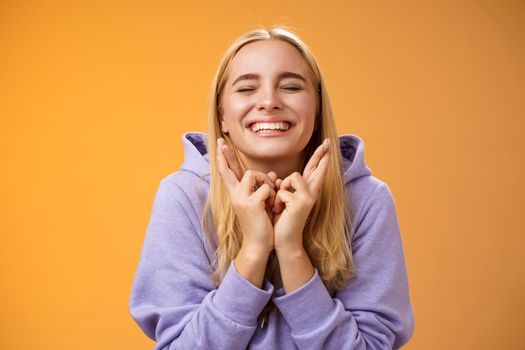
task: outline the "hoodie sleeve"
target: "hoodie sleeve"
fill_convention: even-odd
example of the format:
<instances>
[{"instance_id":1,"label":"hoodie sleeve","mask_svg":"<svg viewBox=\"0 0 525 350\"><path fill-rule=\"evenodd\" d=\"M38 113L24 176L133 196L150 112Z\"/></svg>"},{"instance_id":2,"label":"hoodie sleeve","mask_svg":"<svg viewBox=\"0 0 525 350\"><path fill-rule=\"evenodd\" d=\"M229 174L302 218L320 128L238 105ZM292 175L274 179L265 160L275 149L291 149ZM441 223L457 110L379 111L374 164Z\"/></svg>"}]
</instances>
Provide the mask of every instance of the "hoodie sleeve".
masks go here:
<instances>
[{"instance_id":1,"label":"hoodie sleeve","mask_svg":"<svg viewBox=\"0 0 525 350\"><path fill-rule=\"evenodd\" d=\"M273 292L273 286L266 284L263 290L258 288L243 278L236 270L232 262L219 288L215 288L211 282L211 271L203 240L199 237L196 227L200 227L200 222L196 216L191 220L188 215L189 202L184 193L174 184L164 179L157 190L138 266L132 288L129 304L132 317L149 337L157 342L154 349L245 349L256 329L257 317L270 298Z\"/></svg>"},{"instance_id":2,"label":"hoodie sleeve","mask_svg":"<svg viewBox=\"0 0 525 350\"><path fill-rule=\"evenodd\" d=\"M409 297L407 276L399 227L392 195L386 184L381 183L366 200L356 227L353 239L353 255L356 273L345 289L341 290L332 299L315 269L314 276L306 284L290 293L273 299L292 329L292 338L299 349L398 349L410 339L414 328L413 314Z\"/></svg>"}]
</instances>

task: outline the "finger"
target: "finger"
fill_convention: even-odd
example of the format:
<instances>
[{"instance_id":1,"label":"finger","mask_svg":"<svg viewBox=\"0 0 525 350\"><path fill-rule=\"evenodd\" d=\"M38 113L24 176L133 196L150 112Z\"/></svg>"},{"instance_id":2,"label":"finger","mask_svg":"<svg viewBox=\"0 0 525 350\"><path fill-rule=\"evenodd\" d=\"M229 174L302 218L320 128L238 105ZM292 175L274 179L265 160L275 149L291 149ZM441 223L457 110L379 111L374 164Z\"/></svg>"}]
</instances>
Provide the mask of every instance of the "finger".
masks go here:
<instances>
[{"instance_id":1,"label":"finger","mask_svg":"<svg viewBox=\"0 0 525 350\"><path fill-rule=\"evenodd\" d=\"M230 193L239 182L235 174L228 166L227 161L222 151L222 147L224 146L224 141L221 137L217 141L217 160L219 173L225 186Z\"/></svg>"},{"instance_id":2,"label":"finger","mask_svg":"<svg viewBox=\"0 0 525 350\"><path fill-rule=\"evenodd\" d=\"M286 204L291 202L293 198L293 194L287 191L283 190L279 190L276 194L274 204L274 214L278 215L279 214L283 212L286 207Z\"/></svg>"},{"instance_id":3,"label":"finger","mask_svg":"<svg viewBox=\"0 0 525 350\"><path fill-rule=\"evenodd\" d=\"M314 171L310 177L308 183L307 181L311 194L317 194L324 180L326 172L328 168L330 157L331 155L329 150L323 155L323 156L318 166Z\"/></svg>"},{"instance_id":4,"label":"finger","mask_svg":"<svg viewBox=\"0 0 525 350\"><path fill-rule=\"evenodd\" d=\"M268 176L272 181L275 185L276 178L277 180L277 174L273 171L271 171L267 174Z\"/></svg>"},{"instance_id":5,"label":"finger","mask_svg":"<svg viewBox=\"0 0 525 350\"><path fill-rule=\"evenodd\" d=\"M307 180L307 183L312 174L319 165L320 162L325 153L329 150L329 139L325 139L323 143L319 146L317 148L310 158L303 172L303 176L306 182Z\"/></svg>"},{"instance_id":6,"label":"finger","mask_svg":"<svg viewBox=\"0 0 525 350\"><path fill-rule=\"evenodd\" d=\"M296 191L290 191L290 193L300 192L308 192L309 190L308 184L307 184L302 175L301 176L298 172L294 172L288 177L287 178L287 183L284 185L288 188L292 188Z\"/></svg>"},{"instance_id":7,"label":"finger","mask_svg":"<svg viewBox=\"0 0 525 350\"><path fill-rule=\"evenodd\" d=\"M229 167L235 174L238 180L240 181L243 175L243 171L242 168L234 151L230 146L225 144L223 147L223 153Z\"/></svg>"},{"instance_id":8,"label":"finger","mask_svg":"<svg viewBox=\"0 0 525 350\"><path fill-rule=\"evenodd\" d=\"M291 201L293 195L292 190L293 192L291 181L291 175L282 180L280 178L276 181L279 185L274 202L274 214L280 214L285 208L287 203Z\"/></svg>"},{"instance_id":9,"label":"finger","mask_svg":"<svg viewBox=\"0 0 525 350\"><path fill-rule=\"evenodd\" d=\"M278 190L280 187L283 180L281 179L276 179L275 182L275 188Z\"/></svg>"},{"instance_id":10,"label":"finger","mask_svg":"<svg viewBox=\"0 0 525 350\"><path fill-rule=\"evenodd\" d=\"M307 189L307 185L306 182L302 176L298 172L294 172L284 179L280 184L279 189L282 189L290 192L293 193L296 191L303 191Z\"/></svg>"},{"instance_id":11,"label":"finger","mask_svg":"<svg viewBox=\"0 0 525 350\"><path fill-rule=\"evenodd\" d=\"M267 199L266 204L270 209L273 208L274 203L275 199L276 189L277 189L276 184L277 175L274 171L270 171L267 175L272 182L271 188L273 192L272 196Z\"/></svg>"},{"instance_id":12,"label":"finger","mask_svg":"<svg viewBox=\"0 0 525 350\"><path fill-rule=\"evenodd\" d=\"M276 191L272 188L268 197L265 202L265 204L271 214L272 210L272 209L274 205L276 193Z\"/></svg>"},{"instance_id":13,"label":"finger","mask_svg":"<svg viewBox=\"0 0 525 350\"><path fill-rule=\"evenodd\" d=\"M265 183L260 186L252 195L253 198L257 201L264 202L271 201L273 202L273 198L275 198L275 192L273 188L268 184Z\"/></svg>"},{"instance_id":14,"label":"finger","mask_svg":"<svg viewBox=\"0 0 525 350\"><path fill-rule=\"evenodd\" d=\"M254 188L261 185L267 183L271 188L275 187L273 181L265 174L261 172L252 170L247 170L244 174L240 183L241 184L242 192L246 195L250 195L254 192Z\"/></svg>"},{"instance_id":15,"label":"finger","mask_svg":"<svg viewBox=\"0 0 525 350\"><path fill-rule=\"evenodd\" d=\"M291 191L291 182L290 175L283 180L278 180L280 181L279 186L279 190Z\"/></svg>"},{"instance_id":16,"label":"finger","mask_svg":"<svg viewBox=\"0 0 525 350\"><path fill-rule=\"evenodd\" d=\"M285 203L281 197L280 189L276 194L274 202L273 207L274 214L279 214L283 211L285 207Z\"/></svg>"}]
</instances>

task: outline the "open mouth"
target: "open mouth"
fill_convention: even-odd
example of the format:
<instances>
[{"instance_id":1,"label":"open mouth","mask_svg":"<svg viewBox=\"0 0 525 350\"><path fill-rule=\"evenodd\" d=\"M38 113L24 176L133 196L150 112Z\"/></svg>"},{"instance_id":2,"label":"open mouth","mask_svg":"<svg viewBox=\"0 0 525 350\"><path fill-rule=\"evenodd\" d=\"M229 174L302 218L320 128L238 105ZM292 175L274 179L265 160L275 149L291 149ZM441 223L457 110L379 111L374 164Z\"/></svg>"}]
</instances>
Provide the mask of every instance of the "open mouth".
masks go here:
<instances>
[{"instance_id":1,"label":"open mouth","mask_svg":"<svg viewBox=\"0 0 525 350\"><path fill-rule=\"evenodd\" d=\"M252 124L248 127L252 130L252 132L259 134L266 134L281 133L285 132L291 127L290 123L286 122L270 122L272 123L264 122L257 122Z\"/></svg>"}]
</instances>

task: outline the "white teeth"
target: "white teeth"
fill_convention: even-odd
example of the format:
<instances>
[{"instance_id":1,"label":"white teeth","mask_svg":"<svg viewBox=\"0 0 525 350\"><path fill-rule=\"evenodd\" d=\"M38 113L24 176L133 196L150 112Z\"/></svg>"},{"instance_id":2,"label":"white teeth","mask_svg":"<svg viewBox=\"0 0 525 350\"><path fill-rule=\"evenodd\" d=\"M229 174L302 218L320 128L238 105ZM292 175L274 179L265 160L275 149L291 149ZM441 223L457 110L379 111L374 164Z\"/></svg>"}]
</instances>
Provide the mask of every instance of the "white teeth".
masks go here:
<instances>
[{"instance_id":1,"label":"white teeth","mask_svg":"<svg viewBox=\"0 0 525 350\"><path fill-rule=\"evenodd\" d=\"M257 132L261 130L280 130L284 131L288 130L289 126L290 125L286 122L279 122L275 123L254 123L251 127L251 128L253 132Z\"/></svg>"}]
</instances>

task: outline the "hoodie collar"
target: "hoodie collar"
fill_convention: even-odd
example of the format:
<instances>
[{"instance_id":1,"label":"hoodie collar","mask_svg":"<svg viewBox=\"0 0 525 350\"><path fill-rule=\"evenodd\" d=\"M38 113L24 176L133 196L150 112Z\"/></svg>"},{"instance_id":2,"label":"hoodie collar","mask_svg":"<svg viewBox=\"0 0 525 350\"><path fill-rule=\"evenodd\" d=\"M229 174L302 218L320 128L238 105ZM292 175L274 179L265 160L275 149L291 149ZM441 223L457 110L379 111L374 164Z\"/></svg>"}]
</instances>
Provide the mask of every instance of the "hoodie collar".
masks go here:
<instances>
[{"instance_id":1,"label":"hoodie collar","mask_svg":"<svg viewBox=\"0 0 525 350\"><path fill-rule=\"evenodd\" d=\"M371 175L371 170L366 164L364 158L364 141L356 135L350 134L339 135L340 146L343 165L343 180L345 184L353 180L363 176Z\"/></svg>"},{"instance_id":2,"label":"hoodie collar","mask_svg":"<svg viewBox=\"0 0 525 350\"><path fill-rule=\"evenodd\" d=\"M202 132L185 132L182 138L184 149L184 161L181 166L181 170L189 171L202 178L209 183L209 159L207 149L207 134ZM351 134L339 135L340 146L343 164L343 179L345 184L357 178L371 174L371 170L366 164L364 158L364 143L362 139L356 135Z\"/></svg>"}]
</instances>

